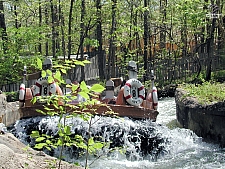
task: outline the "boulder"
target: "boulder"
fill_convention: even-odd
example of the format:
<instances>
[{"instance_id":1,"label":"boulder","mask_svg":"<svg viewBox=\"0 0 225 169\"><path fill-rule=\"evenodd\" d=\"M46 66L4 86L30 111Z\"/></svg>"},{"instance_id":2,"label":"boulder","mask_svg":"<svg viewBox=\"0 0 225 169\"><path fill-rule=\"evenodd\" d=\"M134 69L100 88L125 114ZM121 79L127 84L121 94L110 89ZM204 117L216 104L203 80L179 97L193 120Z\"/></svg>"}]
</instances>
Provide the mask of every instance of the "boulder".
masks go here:
<instances>
[{"instance_id":1,"label":"boulder","mask_svg":"<svg viewBox=\"0 0 225 169\"><path fill-rule=\"evenodd\" d=\"M5 133L7 134L0 134L0 164L1 168L8 169L21 169L26 168L33 169L37 169L58 168L59 164L59 160L58 160L54 157L52 157L48 155L41 151L36 151L26 146L17 139L14 135L10 133ZM83 169L80 167L78 167L73 164L70 164L66 162L62 161L60 169Z\"/></svg>"},{"instance_id":2,"label":"boulder","mask_svg":"<svg viewBox=\"0 0 225 169\"><path fill-rule=\"evenodd\" d=\"M8 127L9 126L13 124L18 120L20 119L19 107L19 103L17 102L7 102L6 97L6 95L2 93L1 95L0 93L0 123L2 123L6 126Z\"/></svg>"}]
</instances>

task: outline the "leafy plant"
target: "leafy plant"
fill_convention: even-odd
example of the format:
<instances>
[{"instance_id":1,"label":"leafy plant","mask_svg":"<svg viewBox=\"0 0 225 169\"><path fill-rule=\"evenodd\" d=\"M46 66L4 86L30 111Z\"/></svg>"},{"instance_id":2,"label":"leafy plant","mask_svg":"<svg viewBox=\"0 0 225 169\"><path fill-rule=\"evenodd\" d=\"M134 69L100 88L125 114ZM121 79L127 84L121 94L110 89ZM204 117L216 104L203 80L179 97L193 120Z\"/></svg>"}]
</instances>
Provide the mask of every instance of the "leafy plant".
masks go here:
<instances>
[{"instance_id":1,"label":"leafy plant","mask_svg":"<svg viewBox=\"0 0 225 169\"><path fill-rule=\"evenodd\" d=\"M40 149L46 149L50 151L56 148L61 147L60 155L59 158L60 160L58 168L60 168L62 157L62 153L65 147L75 146L86 151L86 161L85 168L87 168L87 160L89 154L94 154L100 149L109 145L107 143L96 140L90 133L90 130L93 123L92 120L92 113L96 113L95 112L99 106L107 106L104 104L100 104L94 97L96 92L99 93L106 89L100 84L95 84L91 87L89 89L84 81L79 84L70 84L65 87L71 88L72 92L69 94L61 96L57 95L52 95L44 98L48 103L44 106L44 110L36 110L38 112L52 116L57 115L60 117L58 123L58 138L55 138L46 134L42 134L38 131L32 131L31 137L35 138L36 144L33 148ZM73 117L80 117L89 124L88 138L86 141L82 136L72 133L71 126L66 124L66 120ZM53 77L49 79L51 84L52 80L56 81L58 85L65 82L62 79L60 71L66 73L66 69L78 64L78 65L82 65L87 63L87 61L80 62L76 61L66 61L65 63L67 67L59 65L54 66L59 68L54 75L50 70L42 70L42 76L50 75ZM76 99L78 94L84 98L86 102L81 102L75 105L68 103L75 99ZM42 68L42 63L40 59L37 59L38 68ZM34 97L32 101L33 103L37 102L37 97Z\"/></svg>"}]
</instances>

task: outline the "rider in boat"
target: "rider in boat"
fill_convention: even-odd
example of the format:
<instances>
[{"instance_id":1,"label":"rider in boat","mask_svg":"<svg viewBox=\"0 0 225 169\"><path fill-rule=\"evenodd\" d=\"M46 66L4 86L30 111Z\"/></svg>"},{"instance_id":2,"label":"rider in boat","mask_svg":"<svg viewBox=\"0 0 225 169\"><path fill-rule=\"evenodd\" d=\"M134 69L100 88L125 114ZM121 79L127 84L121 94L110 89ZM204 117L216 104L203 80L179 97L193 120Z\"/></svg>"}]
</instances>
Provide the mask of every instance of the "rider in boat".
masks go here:
<instances>
[{"instance_id":1,"label":"rider in boat","mask_svg":"<svg viewBox=\"0 0 225 169\"><path fill-rule=\"evenodd\" d=\"M128 65L128 72L129 80L127 81L126 82L124 86L121 85L121 89L117 96L116 103L118 105L129 105L133 106L142 107L150 109L154 109L153 103L152 90L150 90L146 95L145 92L146 90L139 80L137 80L137 66L135 62L134 61L130 61ZM154 80L154 76L152 75L151 74L151 78L152 82Z\"/></svg>"}]
</instances>

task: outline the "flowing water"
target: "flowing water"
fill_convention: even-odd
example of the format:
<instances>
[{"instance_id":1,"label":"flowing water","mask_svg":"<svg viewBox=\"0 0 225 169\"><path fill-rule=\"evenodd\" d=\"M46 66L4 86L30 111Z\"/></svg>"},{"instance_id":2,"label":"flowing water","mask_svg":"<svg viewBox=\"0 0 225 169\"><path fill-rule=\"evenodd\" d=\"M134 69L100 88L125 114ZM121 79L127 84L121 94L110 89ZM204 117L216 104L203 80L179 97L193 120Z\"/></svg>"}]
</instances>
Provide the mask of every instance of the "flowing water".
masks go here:
<instances>
[{"instance_id":1,"label":"flowing water","mask_svg":"<svg viewBox=\"0 0 225 169\"><path fill-rule=\"evenodd\" d=\"M148 120L134 120L127 118L96 117L92 120L91 135L97 140L108 142L110 141L109 145L97 152L95 156L90 156L88 160L89 166L90 169L147 169L151 168L158 169L185 169L200 168L204 169L225 168L225 150L214 144L203 142L201 138L197 136L191 131L187 129L179 128L176 124L176 108L174 98L164 98L159 101L159 107L158 109L160 113L157 118L157 122L152 122ZM12 131L23 143L33 146L34 142L30 137L31 130L38 130L43 133L56 136L58 117L38 117L19 121L18 121ZM78 118L73 118L71 119L65 119L65 122L71 126L71 131L75 134L81 134L84 138L88 138L88 123ZM85 162L85 156L82 156L83 151L75 147L71 147L64 152L64 160L71 162L77 162L84 166ZM57 156L59 152L57 150L53 152L46 152L52 155ZM120 153L115 147L123 147L124 152ZM114 149L114 151L109 150Z\"/></svg>"}]
</instances>

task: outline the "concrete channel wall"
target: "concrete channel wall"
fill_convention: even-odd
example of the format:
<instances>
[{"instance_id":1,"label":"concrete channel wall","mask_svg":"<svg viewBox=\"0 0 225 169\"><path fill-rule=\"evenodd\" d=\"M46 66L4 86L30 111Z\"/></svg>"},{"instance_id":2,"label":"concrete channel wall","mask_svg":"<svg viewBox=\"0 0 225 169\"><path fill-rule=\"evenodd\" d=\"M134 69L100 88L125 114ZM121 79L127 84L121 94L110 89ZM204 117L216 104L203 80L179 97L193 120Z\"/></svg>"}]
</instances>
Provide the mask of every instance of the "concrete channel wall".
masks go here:
<instances>
[{"instance_id":1,"label":"concrete channel wall","mask_svg":"<svg viewBox=\"0 0 225 169\"><path fill-rule=\"evenodd\" d=\"M223 147L225 147L225 102L220 102L212 104L208 104L203 105L199 103L198 103L197 99L196 99L192 97L187 97L185 96L186 92L183 90L179 88L177 88L175 93L176 111L177 120L179 124L183 127L191 130L198 135L198 136L203 138L203 140L220 144Z\"/></svg>"}]
</instances>

